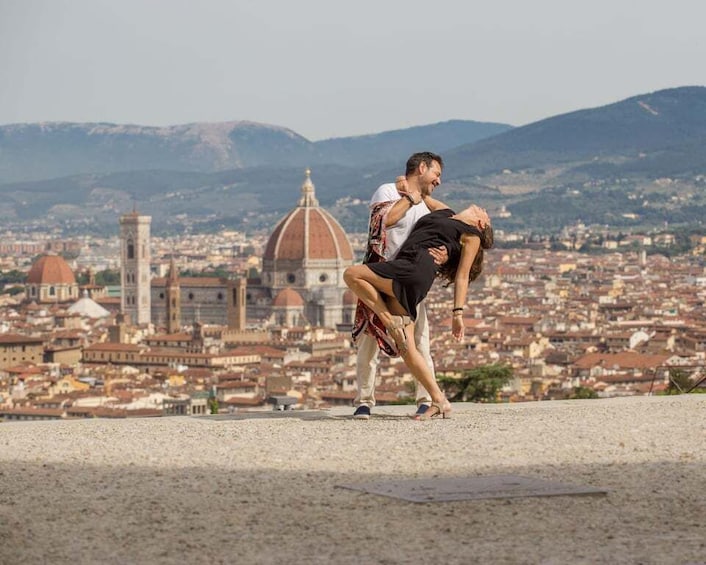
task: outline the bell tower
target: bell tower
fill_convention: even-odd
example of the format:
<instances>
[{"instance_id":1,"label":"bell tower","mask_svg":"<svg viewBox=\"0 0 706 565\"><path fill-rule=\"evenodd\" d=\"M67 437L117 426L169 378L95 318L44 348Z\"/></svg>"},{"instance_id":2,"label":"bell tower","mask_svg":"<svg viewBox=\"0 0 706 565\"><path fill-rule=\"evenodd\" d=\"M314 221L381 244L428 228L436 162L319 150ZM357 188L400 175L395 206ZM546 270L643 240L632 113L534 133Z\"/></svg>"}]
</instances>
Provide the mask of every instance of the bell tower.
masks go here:
<instances>
[{"instance_id":1,"label":"bell tower","mask_svg":"<svg viewBox=\"0 0 706 565\"><path fill-rule=\"evenodd\" d=\"M140 216L135 209L132 213L120 216L121 267L121 313L129 315L132 322L138 325L149 324L151 320L151 288L150 262L151 258L150 247L150 232L151 216Z\"/></svg>"},{"instance_id":2,"label":"bell tower","mask_svg":"<svg viewBox=\"0 0 706 565\"><path fill-rule=\"evenodd\" d=\"M166 299L167 333L171 334L178 333L181 328L181 302L180 285L178 275L174 258L172 257L170 263L170 267L169 274L167 278L165 291Z\"/></svg>"}]
</instances>

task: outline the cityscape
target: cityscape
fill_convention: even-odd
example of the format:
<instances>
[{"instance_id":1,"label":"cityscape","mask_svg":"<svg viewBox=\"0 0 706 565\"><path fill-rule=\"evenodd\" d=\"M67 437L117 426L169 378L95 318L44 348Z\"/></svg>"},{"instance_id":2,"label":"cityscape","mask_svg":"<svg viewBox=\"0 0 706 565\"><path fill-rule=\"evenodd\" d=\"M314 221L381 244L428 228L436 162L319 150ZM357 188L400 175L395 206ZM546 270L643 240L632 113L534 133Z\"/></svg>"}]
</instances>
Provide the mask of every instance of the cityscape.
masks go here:
<instances>
[{"instance_id":1,"label":"cityscape","mask_svg":"<svg viewBox=\"0 0 706 565\"><path fill-rule=\"evenodd\" d=\"M3 273L21 273L16 283L6 283L0 307L0 418L5 420L182 415L288 409L315 409L352 405L356 394L355 349L350 333L356 301L342 282L342 269L362 258L367 234L346 234L334 218L319 205L307 170L298 204L271 231L251 234L237 231L164 237L150 235L150 218L134 210L115 219L115 237L70 238L39 232L5 233L0 247ZM692 236L690 253L672 256L664 252L676 243L669 233L633 235L619 239L604 236L600 253L579 253L583 241L597 236L585 225L551 241L528 242L521 234L499 233L497 239L505 243L490 252L483 275L472 286L464 312L466 336L459 344L450 335L452 291L437 282L427 299L437 376L455 379L480 366L502 366L512 369L509 381L491 401L512 402L657 394L702 382L706 339L706 276L702 260L706 237ZM378 404L413 403L415 380L400 358L382 356L375 395Z\"/></svg>"}]
</instances>

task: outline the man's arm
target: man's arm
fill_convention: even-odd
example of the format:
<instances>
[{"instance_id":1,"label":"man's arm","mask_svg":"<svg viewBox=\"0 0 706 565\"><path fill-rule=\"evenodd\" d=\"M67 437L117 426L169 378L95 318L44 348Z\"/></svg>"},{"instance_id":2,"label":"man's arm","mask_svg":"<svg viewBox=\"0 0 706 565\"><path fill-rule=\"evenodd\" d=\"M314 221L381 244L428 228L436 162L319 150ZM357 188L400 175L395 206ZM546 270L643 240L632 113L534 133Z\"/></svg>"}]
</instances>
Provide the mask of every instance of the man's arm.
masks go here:
<instances>
[{"instance_id":1,"label":"man's arm","mask_svg":"<svg viewBox=\"0 0 706 565\"><path fill-rule=\"evenodd\" d=\"M410 199L405 196L396 201L385 217L385 227L391 227L401 220L410 208L414 205Z\"/></svg>"}]
</instances>

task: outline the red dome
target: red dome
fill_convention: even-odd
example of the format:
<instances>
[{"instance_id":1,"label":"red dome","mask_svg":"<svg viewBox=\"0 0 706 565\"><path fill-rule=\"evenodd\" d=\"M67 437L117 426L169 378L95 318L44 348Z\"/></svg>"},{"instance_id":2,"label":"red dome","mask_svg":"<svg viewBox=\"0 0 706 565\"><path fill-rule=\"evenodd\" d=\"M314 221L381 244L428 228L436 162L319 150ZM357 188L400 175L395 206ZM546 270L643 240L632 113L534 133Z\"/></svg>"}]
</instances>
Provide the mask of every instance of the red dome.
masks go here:
<instances>
[{"instance_id":1,"label":"red dome","mask_svg":"<svg viewBox=\"0 0 706 565\"><path fill-rule=\"evenodd\" d=\"M357 305L358 298L357 297L350 289L348 289L344 292L343 297L343 304L349 306L353 305Z\"/></svg>"},{"instance_id":2,"label":"red dome","mask_svg":"<svg viewBox=\"0 0 706 565\"><path fill-rule=\"evenodd\" d=\"M351 245L339 223L324 209L316 207L297 207L281 220L268 240L263 259L289 259L293 260L312 259L341 259L351 261L353 257L353 251Z\"/></svg>"},{"instance_id":3,"label":"red dome","mask_svg":"<svg viewBox=\"0 0 706 565\"><path fill-rule=\"evenodd\" d=\"M305 180L301 188L302 196L297 207L284 217L275 228L268 241L264 255L264 260L337 260L352 261L354 256L351 245L341 226L330 214L320 207L315 196L315 188L310 177L311 172L307 170Z\"/></svg>"},{"instance_id":4,"label":"red dome","mask_svg":"<svg viewBox=\"0 0 706 565\"><path fill-rule=\"evenodd\" d=\"M75 277L71 269L64 259L57 255L44 255L37 260L33 265L28 274L27 279L27 284L53 284L68 285L76 283Z\"/></svg>"},{"instance_id":5,"label":"red dome","mask_svg":"<svg viewBox=\"0 0 706 565\"><path fill-rule=\"evenodd\" d=\"M273 305L275 307L299 307L304 306L304 300L300 294L291 288L286 288L279 292L275 298Z\"/></svg>"}]
</instances>

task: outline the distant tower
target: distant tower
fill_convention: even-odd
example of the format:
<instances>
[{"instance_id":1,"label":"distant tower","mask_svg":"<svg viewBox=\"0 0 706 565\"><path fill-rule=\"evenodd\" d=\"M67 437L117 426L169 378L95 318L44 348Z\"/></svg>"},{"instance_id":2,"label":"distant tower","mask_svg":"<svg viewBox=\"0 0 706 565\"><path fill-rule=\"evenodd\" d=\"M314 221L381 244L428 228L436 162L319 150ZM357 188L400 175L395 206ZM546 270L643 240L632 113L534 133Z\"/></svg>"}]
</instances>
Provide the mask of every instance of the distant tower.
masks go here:
<instances>
[{"instance_id":1,"label":"distant tower","mask_svg":"<svg viewBox=\"0 0 706 565\"><path fill-rule=\"evenodd\" d=\"M181 307L180 285L178 275L173 255L170 262L170 270L167 278L165 290L166 300L167 333L171 334L178 333L181 328Z\"/></svg>"},{"instance_id":2,"label":"distant tower","mask_svg":"<svg viewBox=\"0 0 706 565\"><path fill-rule=\"evenodd\" d=\"M136 211L120 217L121 265L121 310L124 314L128 314L133 322L138 325L151 323L150 265L150 230L151 216L139 216Z\"/></svg>"},{"instance_id":3,"label":"distant tower","mask_svg":"<svg viewBox=\"0 0 706 565\"><path fill-rule=\"evenodd\" d=\"M241 331L245 329L246 323L246 277L242 276L234 281L228 281L228 294L227 298L228 302L228 325L229 329L237 330Z\"/></svg>"}]
</instances>

